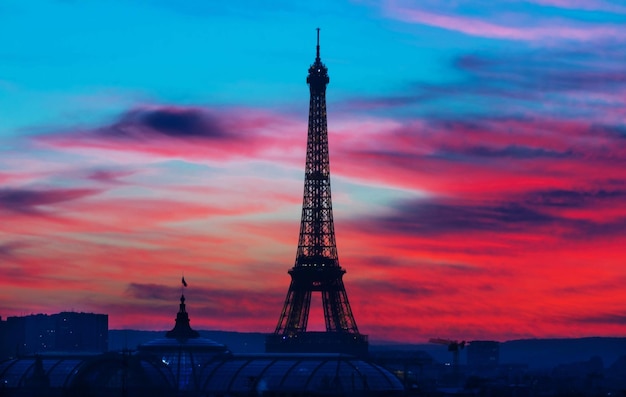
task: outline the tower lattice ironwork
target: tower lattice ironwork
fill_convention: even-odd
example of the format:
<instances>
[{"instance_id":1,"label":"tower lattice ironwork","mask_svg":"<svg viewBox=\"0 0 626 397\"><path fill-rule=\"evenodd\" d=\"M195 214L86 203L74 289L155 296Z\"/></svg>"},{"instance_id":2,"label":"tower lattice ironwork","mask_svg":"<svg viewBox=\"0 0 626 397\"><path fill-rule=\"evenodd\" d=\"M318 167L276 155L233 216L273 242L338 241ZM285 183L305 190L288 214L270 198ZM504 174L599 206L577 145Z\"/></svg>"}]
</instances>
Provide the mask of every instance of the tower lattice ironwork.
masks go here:
<instances>
[{"instance_id":1,"label":"tower lattice ironwork","mask_svg":"<svg viewBox=\"0 0 626 397\"><path fill-rule=\"evenodd\" d=\"M339 264L334 229L331 192L326 105L326 87L329 82L328 71L320 59L319 29L317 29L317 51L315 62L309 67L307 80L310 90L310 97L304 191L298 246L294 267L287 272L291 275L291 282L280 318L274 334L268 337L266 347L268 351L331 351L357 353L367 352L367 337L359 333L348 299L342 277L346 272ZM307 332L307 326L313 292L321 292L326 332Z\"/></svg>"}]
</instances>

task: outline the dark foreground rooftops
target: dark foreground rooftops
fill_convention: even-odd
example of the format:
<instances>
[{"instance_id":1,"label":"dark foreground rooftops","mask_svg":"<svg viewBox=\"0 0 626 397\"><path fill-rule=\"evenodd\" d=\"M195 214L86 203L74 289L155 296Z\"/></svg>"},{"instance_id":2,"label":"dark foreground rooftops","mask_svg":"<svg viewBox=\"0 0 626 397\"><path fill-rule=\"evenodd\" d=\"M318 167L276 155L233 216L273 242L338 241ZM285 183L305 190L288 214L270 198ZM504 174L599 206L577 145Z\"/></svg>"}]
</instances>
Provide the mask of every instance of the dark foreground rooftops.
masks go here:
<instances>
[{"instance_id":1,"label":"dark foreground rooftops","mask_svg":"<svg viewBox=\"0 0 626 397\"><path fill-rule=\"evenodd\" d=\"M174 368L155 354L144 352L120 352L102 354L95 356L39 356L9 360L0 364L0 396L21 396L29 393L42 396L80 395L99 396L115 396L124 395L157 397L174 395L182 392L187 396L247 396L252 395L279 396L395 396L403 395L403 387L399 380L388 371L376 365L354 357L338 354L265 354L238 356L227 354L212 357L208 362L195 362L193 373L182 374L179 367ZM193 378L194 382L180 383L179 377Z\"/></svg>"}]
</instances>

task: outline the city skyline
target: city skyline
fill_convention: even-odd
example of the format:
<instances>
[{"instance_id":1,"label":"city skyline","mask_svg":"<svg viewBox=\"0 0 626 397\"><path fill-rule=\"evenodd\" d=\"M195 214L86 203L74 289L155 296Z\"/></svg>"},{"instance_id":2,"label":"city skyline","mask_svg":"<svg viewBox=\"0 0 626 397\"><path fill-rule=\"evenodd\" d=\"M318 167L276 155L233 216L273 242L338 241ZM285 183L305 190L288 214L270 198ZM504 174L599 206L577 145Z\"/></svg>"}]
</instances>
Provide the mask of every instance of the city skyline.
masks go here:
<instances>
[{"instance_id":1,"label":"city skyline","mask_svg":"<svg viewBox=\"0 0 626 397\"><path fill-rule=\"evenodd\" d=\"M358 330L376 340L424 342L431 337L504 340L532 337L624 336L626 332L626 268L626 74L625 35L626 7L612 1L511 0L506 2L366 1L258 4L153 1L149 3L52 1L9 1L0 5L0 33L9 39L0 47L0 259L0 317L34 313L54 313L70 309L108 314L110 328L168 329L180 295L182 274L190 286L184 289L193 329L270 332L276 327L297 248L306 147L308 101L307 72L315 57L315 28L321 27L321 56L330 77L327 93L331 179L338 254ZM309 322L312 329L324 329L320 305L313 302Z\"/></svg>"}]
</instances>

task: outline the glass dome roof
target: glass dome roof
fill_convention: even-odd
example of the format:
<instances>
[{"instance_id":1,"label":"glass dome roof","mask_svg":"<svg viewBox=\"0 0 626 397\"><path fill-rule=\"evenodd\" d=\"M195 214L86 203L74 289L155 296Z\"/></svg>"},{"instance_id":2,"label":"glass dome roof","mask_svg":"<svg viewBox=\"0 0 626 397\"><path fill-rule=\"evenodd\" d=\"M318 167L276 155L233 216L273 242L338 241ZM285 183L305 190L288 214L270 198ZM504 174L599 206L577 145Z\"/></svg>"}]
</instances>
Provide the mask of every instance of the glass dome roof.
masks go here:
<instances>
[{"instance_id":1,"label":"glass dome roof","mask_svg":"<svg viewBox=\"0 0 626 397\"><path fill-rule=\"evenodd\" d=\"M255 393L262 394L266 392L293 394L304 393L312 395L382 395L387 396L402 395L404 389L399 379L389 372L375 364L350 356L338 354L261 354L257 355L236 356L231 359L210 363L202 370L202 391L226 395L243 395L247 393Z\"/></svg>"}]
</instances>

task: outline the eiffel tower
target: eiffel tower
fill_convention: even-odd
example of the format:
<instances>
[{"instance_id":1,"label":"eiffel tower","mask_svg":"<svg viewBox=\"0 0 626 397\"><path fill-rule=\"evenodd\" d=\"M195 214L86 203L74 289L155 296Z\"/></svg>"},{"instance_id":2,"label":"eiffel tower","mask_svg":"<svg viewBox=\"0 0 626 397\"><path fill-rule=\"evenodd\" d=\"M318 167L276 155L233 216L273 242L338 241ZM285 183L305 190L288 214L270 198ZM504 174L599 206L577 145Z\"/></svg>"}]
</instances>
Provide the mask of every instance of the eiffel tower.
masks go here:
<instances>
[{"instance_id":1,"label":"eiffel tower","mask_svg":"<svg viewBox=\"0 0 626 397\"><path fill-rule=\"evenodd\" d=\"M334 352L361 355L367 353L368 344L366 335L360 335L352 313L342 278L346 272L339 264L334 229L331 194L326 104L326 87L329 82L327 69L320 59L319 28L317 28L317 55L314 63L309 67L307 80L310 90L310 102L303 202L298 247L294 267L287 272L291 275L291 282L283 308L275 332L266 338L266 352ZM321 293L326 332L315 332L307 331L307 327L312 295L315 291Z\"/></svg>"}]
</instances>

